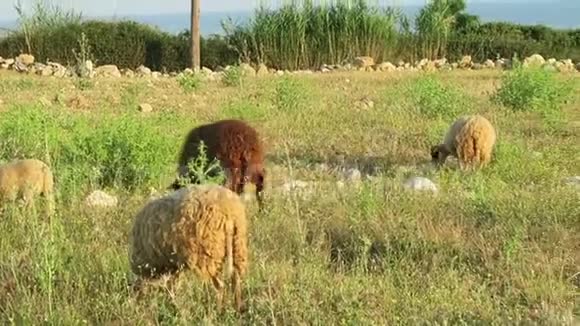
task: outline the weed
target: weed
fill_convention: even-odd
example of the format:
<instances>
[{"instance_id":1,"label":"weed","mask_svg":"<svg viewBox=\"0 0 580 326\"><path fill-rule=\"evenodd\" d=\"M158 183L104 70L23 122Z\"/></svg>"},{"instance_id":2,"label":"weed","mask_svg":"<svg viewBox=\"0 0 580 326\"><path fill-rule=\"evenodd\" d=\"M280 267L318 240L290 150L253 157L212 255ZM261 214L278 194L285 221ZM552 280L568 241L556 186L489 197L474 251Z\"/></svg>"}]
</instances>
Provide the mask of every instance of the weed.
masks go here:
<instances>
[{"instance_id":1,"label":"weed","mask_svg":"<svg viewBox=\"0 0 580 326\"><path fill-rule=\"evenodd\" d=\"M539 112L551 116L560 111L564 103L569 97L573 89L571 83L559 80L555 73L539 68L518 66L504 75L501 85L492 97L492 101L499 103L509 108L514 111L522 111Z\"/></svg>"},{"instance_id":2,"label":"weed","mask_svg":"<svg viewBox=\"0 0 580 326\"><path fill-rule=\"evenodd\" d=\"M457 90L443 84L438 78L431 74L420 76L407 86L407 94L411 99L413 104L419 112L429 118L436 118L448 120L454 118L460 113L467 111L468 103L464 94Z\"/></svg>"},{"instance_id":3,"label":"weed","mask_svg":"<svg viewBox=\"0 0 580 326\"><path fill-rule=\"evenodd\" d=\"M193 73L195 74L184 74L180 75L177 79L177 81L184 92L189 93L194 92L192 91L198 90L201 85L201 79L198 74Z\"/></svg>"},{"instance_id":4,"label":"weed","mask_svg":"<svg viewBox=\"0 0 580 326\"><path fill-rule=\"evenodd\" d=\"M228 70L227 68L223 73L224 73L222 80L225 85L229 87L241 87L243 82L243 78L244 78L242 70L239 66L230 66Z\"/></svg>"},{"instance_id":5,"label":"weed","mask_svg":"<svg viewBox=\"0 0 580 326\"><path fill-rule=\"evenodd\" d=\"M214 159L210 161L207 155L207 148L203 141L201 141L198 150L199 155L195 158L189 161L187 165L187 177L181 177L177 180L179 184L183 186L189 183L190 180L194 180L198 184L212 183L217 184L223 184L225 177L223 170L218 160L214 158Z\"/></svg>"},{"instance_id":6,"label":"weed","mask_svg":"<svg viewBox=\"0 0 580 326\"><path fill-rule=\"evenodd\" d=\"M301 82L294 78L285 76L278 82L276 89L276 105L278 109L284 112L295 112L303 108L304 104L308 101L308 91L306 87Z\"/></svg>"}]
</instances>

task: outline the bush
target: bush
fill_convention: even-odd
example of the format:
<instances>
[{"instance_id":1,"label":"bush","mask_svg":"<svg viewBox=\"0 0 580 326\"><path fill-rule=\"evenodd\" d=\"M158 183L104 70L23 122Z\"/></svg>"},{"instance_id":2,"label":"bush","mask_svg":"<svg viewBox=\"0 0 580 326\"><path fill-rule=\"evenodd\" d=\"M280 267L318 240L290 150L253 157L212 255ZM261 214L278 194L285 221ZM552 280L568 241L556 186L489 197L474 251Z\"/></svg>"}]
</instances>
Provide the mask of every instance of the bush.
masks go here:
<instances>
[{"instance_id":1,"label":"bush","mask_svg":"<svg viewBox=\"0 0 580 326\"><path fill-rule=\"evenodd\" d=\"M171 142L166 137L155 130L149 125L141 122L135 117L130 115L120 118L102 119L102 126L76 142L81 150L86 163L94 169L94 179L100 187L123 187L130 190L158 181L173 158Z\"/></svg>"},{"instance_id":2,"label":"bush","mask_svg":"<svg viewBox=\"0 0 580 326\"><path fill-rule=\"evenodd\" d=\"M183 74L183 75L178 76L177 81L183 90L184 92L189 93L199 88L201 84L201 80L198 74Z\"/></svg>"},{"instance_id":3,"label":"bush","mask_svg":"<svg viewBox=\"0 0 580 326\"><path fill-rule=\"evenodd\" d=\"M286 76L284 76L278 83L276 87L276 105L279 110L289 112L296 111L302 108L305 102L308 91L307 89L301 82L294 78Z\"/></svg>"},{"instance_id":4,"label":"bush","mask_svg":"<svg viewBox=\"0 0 580 326\"><path fill-rule=\"evenodd\" d=\"M459 114L466 105L467 107L467 102L464 94L448 86L443 85L434 75L424 75L411 82L407 87L407 92L413 104L420 113L431 118L452 118Z\"/></svg>"},{"instance_id":5,"label":"bush","mask_svg":"<svg viewBox=\"0 0 580 326\"><path fill-rule=\"evenodd\" d=\"M222 82L227 86L234 87L238 87L242 85L243 79L243 74L242 69L238 66L230 66L229 69L225 70L223 75Z\"/></svg>"},{"instance_id":6,"label":"bush","mask_svg":"<svg viewBox=\"0 0 580 326\"><path fill-rule=\"evenodd\" d=\"M559 111L572 90L572 85L563 81L557 79L554 73L541 68L524 68L520 66L509 72L504 75L501 85L492 97L492 101L499 103L515 111L531 111L547 113Z\"/></svg>"},{"instance_id":7,"label":"bush","mask_svg":"<svg viewBox=\"0 0 580 326\"><path fill-rule=\"evenodd\" d=\"M28 37L31 41L32 47L32 53L38 62L45 62L49 60L72 66L76 63L75 51L79 52L79 40L84 36L88 46L91 50L91 57L97 65L113 64L121 68L137 69L141 64L157 71L177 71L182 70L189 66L189 33L181 33L177 35L172 35L149 26L130 21L109 22L99 21L87 21L82 23L76 22L40 29ZM214 69L219 65L226 65L235 63L237 59L235 52L228 48L226 41L220 36L211 36L201 40L201 65ZM27 40L23 32L15 32L0 41L0 56L7 57L15 57L21 53L28 52Z\"/></svg>"},{"instance_id":8,"label":"bush","mask_svg":"<svg viewBox=\"0 0 580 326\"><path fill-rule=\"evenodd\" d=\"M97 187L122 187L128 189L133 189L154 185L166 171L174 157L169 139L134 116L100 119L97 125L92 121L69 114L51 112L41 107L24 107L16 106L2 113L0 121L0 158L4 161L27 158L35 158L47 162L53 169L59 188L72 192L90 185Z\"/></svg>"}]
</instances>

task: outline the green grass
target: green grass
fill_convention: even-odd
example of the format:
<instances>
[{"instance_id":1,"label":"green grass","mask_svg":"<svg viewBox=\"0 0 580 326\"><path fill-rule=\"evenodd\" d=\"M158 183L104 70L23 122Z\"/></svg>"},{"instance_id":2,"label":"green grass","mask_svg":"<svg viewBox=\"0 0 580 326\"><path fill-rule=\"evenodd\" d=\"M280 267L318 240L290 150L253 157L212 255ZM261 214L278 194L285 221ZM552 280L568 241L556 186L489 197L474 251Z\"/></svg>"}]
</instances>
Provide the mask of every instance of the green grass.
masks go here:
<instances>
[{"instance_id":1,"label":"green grass","mask_svg":"<svg viewBox=\"0 0 580 326\"><path fill-rule=\"evenodd\" d=\"M206 82L192 93L184 92L175 80L96 79L91 88L77 90L73 79L51 79L0 72L0 159L4 162L20 157L50 158L58 190L56 215L52 219L14 204L3 204L0 222L0 323L7 324L217 324L293 324L494 324L573 325L579 319L580 211L578 190L562 183L563 178L580 174L579 96L572 96L561 108L563 121L550 133L538 112L516 111L493 103L488 96L502 80L500 71L457 71L435 75L433 80L410 73L379 74L358 72L255 78L244 78L243 87L230 87L219 82ZM202 123L230 117L241 117L257 128L267 144L266 212L258 213L255 200L249 202L251 266L243 291L250 310L240 318L231 310L220 316L214 311L212 292L193 277L181 277L170 291L162 284L150 285L140 298L129 288L134 279L128 264L128 237L133 217L149 198L150 188L162 190L174 180L178 152L189 129ZM452 160L439 171L429 166L429 146L439 141L456 115L477 112L484 115L497 127L499 138L491 166L478 172L460 172ZM103 189L119 197L120 206L108 209L87 209L82 203L91 189ZM437 196L404 191L401 186L406 177L416 175L431 178L441 189ZM283 194L280 188L288 180L314 181L312 195ZM364 173L361 183L348 182L333 168L356 167ZM159 109L145 115L136 111L136 104L146 102ZM66 103L81 93L87 104L82 110ZM372 108L359 109L354 104L365 96L376 103ZM328 171L315 168L318 162L328 165ZM573 85L578 94L580 80L574 76ZM39 99L50 99L49 105L38 106ZM470 105L451 105L462 98Z\"/></svg>"}]
</instances>

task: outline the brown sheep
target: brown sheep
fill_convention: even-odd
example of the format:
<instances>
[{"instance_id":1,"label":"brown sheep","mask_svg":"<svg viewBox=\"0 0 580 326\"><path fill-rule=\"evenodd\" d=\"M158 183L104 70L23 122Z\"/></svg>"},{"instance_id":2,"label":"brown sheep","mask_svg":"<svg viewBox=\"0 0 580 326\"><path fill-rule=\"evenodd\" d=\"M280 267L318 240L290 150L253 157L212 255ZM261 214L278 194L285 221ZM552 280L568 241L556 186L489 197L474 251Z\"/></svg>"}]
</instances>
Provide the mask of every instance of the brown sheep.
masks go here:
<instances>
[{"instance_id":1,"label":"brown sheep","mask_svg":"<svg viewBox=\"0 0 580 326\"><path fill-rule=\"evenodd\" d=\"M130 239L130 262L132 271L144 279L157 279L164 274L174 275L184 269L192 270L204 280L211 280L216 290L218 310L222 307L224 284L219 276L227 259L226 270L227 277L231 276L237 310L242 311L241 280L248 271L248 255L247 222L245 208L241 198L229 189L218 185L207 184L189 186L157 199L152 200L139 211L135 218Z\"/></svg>"},{"instance_id":2,"label":"brown sheep","mask_svg":"<svg viewBox=\"0 0 580 326\"><path fill-rule=\"evenodd\" d=\"M444 138L443 143L432 147L431 152L432 161L438 165L442 165L449 155L457 157L461 170L478 165L482 167L486 165L490 162L497 135L495 130L491 123L485 118L479 115L462 116L454 122L449 128Z\"/></svg>"},{"instance_id":3,"label":"brown sheep","mask_svg":"<svg viewBox=\"0 0 580 326\"><path fill-rule=\"evenodd\" d=\"M14 201L21 197L27 205L31 204L35 196L42 195L47 199L47 212L52 214L54 202L53 192L54 182L53 175L50 168L42 161L34 159L25 159L23 160L17 160L0 166L0 197L4 200Z\"/></svg>"},{"instance_id":4,"label":"brown sheep","mask_svg":"<svg viewBox=\"0 0 580 326\"><path fill-rule=\"evenodd\" d=\"M256 185L256 196L260 209L262 209L262 193L264 186L264 180L266 172L264 165L264 147L256 130L241 120L222 120L197 127L189 132L182 148L179 160L179 177L186 177L194 184L199 183L195 176L189 173L187 169L188 163L199 155L199 147L202 140L206 148L206 153L209 160L217 159L224 170L226 175L226 181L225 186L239 195L243 193L246 181ZM178 179L171 186L175 191L182 186Z\"/></svg>"}]
</instances>

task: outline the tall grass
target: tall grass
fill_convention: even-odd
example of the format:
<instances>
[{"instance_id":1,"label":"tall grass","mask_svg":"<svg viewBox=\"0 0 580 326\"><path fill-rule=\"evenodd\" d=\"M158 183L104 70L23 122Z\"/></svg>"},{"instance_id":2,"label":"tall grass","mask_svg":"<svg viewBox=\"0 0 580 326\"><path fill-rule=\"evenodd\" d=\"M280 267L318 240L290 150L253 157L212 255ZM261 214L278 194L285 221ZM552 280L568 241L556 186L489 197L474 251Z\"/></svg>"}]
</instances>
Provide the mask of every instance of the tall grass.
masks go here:
<instances>
[{"instance_id":1,"label":"tall grass","mask_svg":"<svg viewBox=\"0 0 580 326\"><path fill-rule=\"evenodd\" d=\"M238 51L242 60L263 63L274 68L291 70L318 67L325 63L338 63L350 60L357 56L369 55L379 61L392 56L397 34L396 25L398 13L391 8L385 9L370 5L364 0L349 1L345 0L329 1L293 1L283 2L279 10L272 10L262 5L256 12L255 17L245 26L226 29L231 43Z\"/></svg>"}]
</instances>

